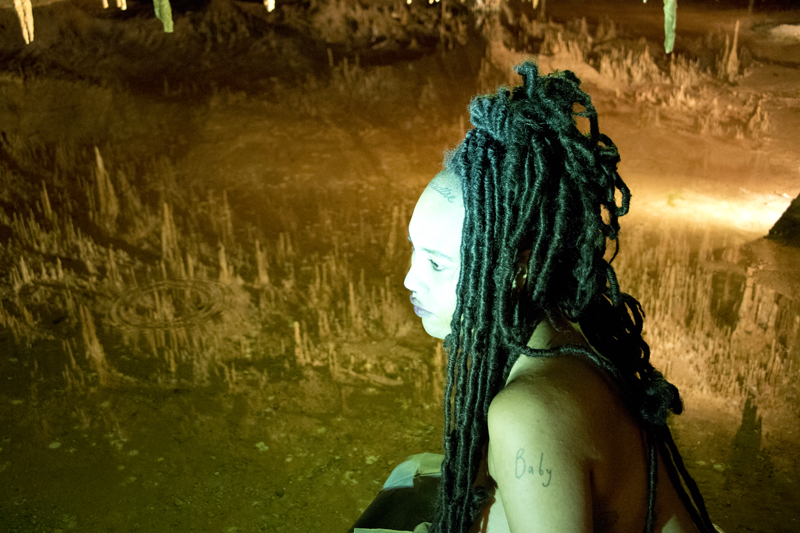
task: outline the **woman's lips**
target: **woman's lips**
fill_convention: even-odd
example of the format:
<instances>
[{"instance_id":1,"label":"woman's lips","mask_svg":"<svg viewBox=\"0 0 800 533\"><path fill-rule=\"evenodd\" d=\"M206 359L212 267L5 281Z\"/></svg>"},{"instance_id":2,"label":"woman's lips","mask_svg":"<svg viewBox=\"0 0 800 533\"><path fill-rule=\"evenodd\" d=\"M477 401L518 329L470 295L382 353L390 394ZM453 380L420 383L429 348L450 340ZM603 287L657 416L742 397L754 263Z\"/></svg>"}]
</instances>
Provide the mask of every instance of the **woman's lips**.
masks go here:
<instances>
[{"instance_id":1,"label":"woman's lips","mask_svg":"<svg viewBox=\"0 0 800 533\"><path fill-rule=\"evenodd\" d=\"M413 306L415 314L417 314L420 318L424 318L432 316L434 314L419 306L417 301L411 295L410 300Z\"/></svg>"},{"instance_id":2,"label":"woman's lips","mask_svg":"<svg viewBox=\"0 0 800 533\"><path fill-rule=\"evenodd\" d=\"M414 306L414 311L420 318L424 318L432 316L432 313L424 309L417 306Z\"/></svg>"}]
</instances>

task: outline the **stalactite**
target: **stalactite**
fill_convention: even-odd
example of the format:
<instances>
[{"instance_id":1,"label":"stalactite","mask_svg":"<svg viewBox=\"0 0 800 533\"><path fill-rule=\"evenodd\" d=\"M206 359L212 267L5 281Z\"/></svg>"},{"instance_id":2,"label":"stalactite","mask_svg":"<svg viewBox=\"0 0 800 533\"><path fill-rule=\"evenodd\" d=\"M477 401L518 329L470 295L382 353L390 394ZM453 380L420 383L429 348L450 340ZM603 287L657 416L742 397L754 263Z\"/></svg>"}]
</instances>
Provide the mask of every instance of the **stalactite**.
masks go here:
<instances>
[{"instance_id":1,"label":"stalactite","mask_svg":"<svg viewBox=\"0 0 800 533\"><path fill-rule=\"evenodd\" d=\"M672 52L674 47L677 12L677 0L664 0L664 16L665 38L664 44L665 52L668 54Z\"/></svg>"},{"instance_id":2,"label":"stalactite","mask_svg":"<svg viewBox=\"0 0 800 533\"><path fill-rule=\"evenodd\" d=\"M153 0L154 4L154 8L156 16L163 23L164 32L168 33L172 33L174 29L174 23L173 23L171 7L169 0Z\"/></svg>"},{"instance_id":3,"label":"stalactite","mask_svg":"<svg viewBox=\"0 0 800 533\"><path fill-rule=\"evenodd\" d=\"M30 44L34 39L34 24L31 0L14 0L14 6L19 19L24 40L26 44Z\"/></svg>"}]
</instances>

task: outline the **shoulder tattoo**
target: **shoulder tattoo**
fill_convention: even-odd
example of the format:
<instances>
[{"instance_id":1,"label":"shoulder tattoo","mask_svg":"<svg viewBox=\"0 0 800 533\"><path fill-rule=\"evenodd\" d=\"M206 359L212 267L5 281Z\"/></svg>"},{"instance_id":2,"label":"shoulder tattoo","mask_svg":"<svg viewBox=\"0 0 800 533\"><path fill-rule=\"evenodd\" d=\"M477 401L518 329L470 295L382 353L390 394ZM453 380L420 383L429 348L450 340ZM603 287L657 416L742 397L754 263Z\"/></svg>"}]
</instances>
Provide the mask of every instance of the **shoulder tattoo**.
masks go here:
<instances>
[{"instance_id":1,"label":"shoulder tattoo","mask_svg":"<svg viewBox=\"0 0 800 533\"><path fill-rule=\"evenodd\" d=\"M538 469L537 469L532 465L528 465L524 456L525 450L524 448L520 448L517 452L515 462L515 476L517 479L521 479L526 475L540 476L543 487L548 487L552 480L552 470L544 468L544 453L540 454Z\"/></svg>"}]
</instances>

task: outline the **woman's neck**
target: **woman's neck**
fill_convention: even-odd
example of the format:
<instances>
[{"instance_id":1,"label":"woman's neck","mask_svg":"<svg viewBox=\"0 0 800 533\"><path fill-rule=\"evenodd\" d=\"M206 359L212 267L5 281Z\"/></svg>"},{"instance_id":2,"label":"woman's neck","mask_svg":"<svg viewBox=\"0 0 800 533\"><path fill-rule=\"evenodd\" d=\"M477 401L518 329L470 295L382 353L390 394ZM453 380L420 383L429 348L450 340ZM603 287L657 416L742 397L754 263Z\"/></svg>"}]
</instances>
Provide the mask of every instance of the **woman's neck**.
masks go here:
<instances>
[{"instance_id":1,"label":"woman's neck","mask_svg":"<svg viewBox=\"0 0 800 533\"><path fill-rule=\"evenodd\" d=\"M563 314L559 313L551 316L546 316L538 323L533 332L527 346L534 349L547 349L569 344L589 345L585 338L578 323L569 321Z\"/></svg>"},{"instance_id":2,"label":"woman's neck","mask_svg":"<svg viewBox=\"0 0 800 533\"><path fill-rule=\"evenodd\" d=\"M536 326L527 345L531 348L540 350L553 348L565 345L578 345L591 349L591 346L585 338L578 323L569 321L563 314L559 313L551 316L545 316ZM529 357L518 357L512 367L506 380L506 385L520 373L542 363L541 358Z\"/></svg>"}]
</instances>

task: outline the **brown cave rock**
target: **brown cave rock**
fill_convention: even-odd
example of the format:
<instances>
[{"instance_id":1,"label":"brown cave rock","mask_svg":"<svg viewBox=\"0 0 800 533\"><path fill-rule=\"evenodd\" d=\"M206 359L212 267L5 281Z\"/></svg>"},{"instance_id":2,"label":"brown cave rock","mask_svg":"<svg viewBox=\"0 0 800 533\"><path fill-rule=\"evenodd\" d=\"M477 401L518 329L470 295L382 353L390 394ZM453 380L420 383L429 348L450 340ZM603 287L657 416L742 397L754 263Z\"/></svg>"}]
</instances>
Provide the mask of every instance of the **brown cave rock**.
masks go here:
<instances>
[{"instance_id":1,"label":"brown cave rock","mask_svg":"<svg viewBox=\"0 0 800 533\"><path fill-rule=\"evenodd\" d=\"M790 245L800 247L800 194L791 203L781 217L770 230L768 234L768 238L778 240Z\"/></svg>"}]
</instances>

